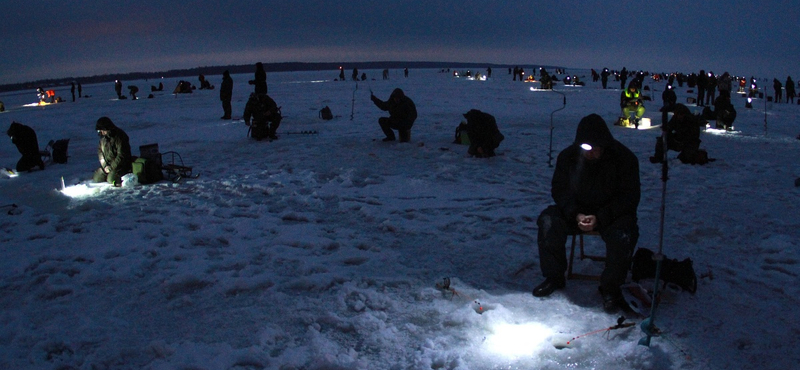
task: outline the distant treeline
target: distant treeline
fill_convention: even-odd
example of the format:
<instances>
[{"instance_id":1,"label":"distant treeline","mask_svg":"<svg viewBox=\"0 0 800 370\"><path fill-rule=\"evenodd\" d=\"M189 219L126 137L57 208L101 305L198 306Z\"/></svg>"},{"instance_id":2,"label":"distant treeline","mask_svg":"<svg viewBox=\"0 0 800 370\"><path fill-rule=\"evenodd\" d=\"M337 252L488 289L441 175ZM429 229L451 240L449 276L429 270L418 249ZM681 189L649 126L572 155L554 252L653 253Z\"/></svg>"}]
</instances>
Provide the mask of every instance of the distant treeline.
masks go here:
<instances>
[{"instance_id":1,"label":"distant treeline","mask_svg":"<svg viewBox=\"0 0 800 370\"><path fill-rule=\"evenodd\" d=\"M148 79L180 77L195 77L200 74L207 75L220 75L226 70L233 74L255 73L255 63L243 65L215 66L171 70L162 72L136 72L120 74L110 74L85 77L71 77L40 80L22 83L0 85L0 92L33 89L40 87L46 87L69 86L71 82L78 81L83 85L113 81L119 79L124 81ZM276 63L263 63L267 72L331 70L334 76L338 75L338 70L340 66L347 70L357 68L361 70L374 69L400 69L404 68L415 69L428 69L432 68L443 69L480 68L484 69L488 67L496 69L498 73L502 73L502 69L513 68L511 65L480 63L446 62L418 62L385 61L381 62L355 62L321 63L288 62ZM548 69L562 68L554 66L538 66ZM518 65L525 67L530 65Z\"/></svg>"}]
</instances>

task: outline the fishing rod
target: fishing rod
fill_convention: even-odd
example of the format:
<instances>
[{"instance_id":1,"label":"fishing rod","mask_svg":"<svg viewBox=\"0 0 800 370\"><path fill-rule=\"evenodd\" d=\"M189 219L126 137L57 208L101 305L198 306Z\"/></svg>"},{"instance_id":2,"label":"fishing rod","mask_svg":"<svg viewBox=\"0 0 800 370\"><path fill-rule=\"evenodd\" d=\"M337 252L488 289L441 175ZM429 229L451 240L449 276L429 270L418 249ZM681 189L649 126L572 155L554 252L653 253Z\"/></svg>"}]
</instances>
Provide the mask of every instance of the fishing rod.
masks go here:
<instances>
[{"instance_id":1,"label":"fishing rod","mask_svg":"<svg viewBox=\"0 0 800 370\"><path fill-rule=\"evenodd\" d=\"M550 117L550 132L549 141L548 162L548 166L553 168L552 161L552 155L553 151L552 147L553 143L553 133L554 131L553 114L561 110L565 109L566 103L566 96L562 93L554 90L550 90L553 92L561 95L563 99L563 103L562 107L555 110L551 112Z\"/></svg>"},{"instance_id":2,"label":"fishing rod","mask_svg":"<svg viewBox=\"0 0 800 370\"><path fill-rule=\"evenodd\" d=\"M660 334L660 330L655 325L655 320L657 308L659 304L658 296L659 290L659 286L658 282L661 277L662 267L664 258L663 251L664 228L666 201L666 192L668 177L668 167L667 154L668 150L667 139L665 131L662 131L661 139L664 150L662 160L662 196L660 208L659 245L658 252L654 253L652 258L656 261L655 285L652 297L651 315L640 323L641 330L646 336L637 343L649 347L651 338Z\"/></svg>"}]
</instances>

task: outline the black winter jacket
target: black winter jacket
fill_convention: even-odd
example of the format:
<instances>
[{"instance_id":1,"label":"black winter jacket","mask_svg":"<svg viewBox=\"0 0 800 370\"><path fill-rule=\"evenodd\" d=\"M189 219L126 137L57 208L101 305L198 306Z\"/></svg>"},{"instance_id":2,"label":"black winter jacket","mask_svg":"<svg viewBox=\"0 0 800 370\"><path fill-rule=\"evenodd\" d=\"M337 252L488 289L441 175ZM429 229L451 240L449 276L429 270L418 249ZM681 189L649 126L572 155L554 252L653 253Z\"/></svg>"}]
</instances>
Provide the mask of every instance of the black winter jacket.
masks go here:
<instances>
[{"instance_id":1,"label":"black winter jacket","mask_svg":"<svg viewBox=\"0 0 800 370\"><path fill-rule=\"evenodd\" d=\"M577 130L575 143L562 151L557 158L556 167L552 181L552 197L566 219L574 221L578 213L597 216L598 229L602 229L610 225L617 219L623 216L636 216L641 194L638 159L628 148L613 138L605 122L598 115L590 115L582 120ZM580 144L586 143L603 147L603 155L595 161L586 160Z\"/></svg>"}]
</instances>

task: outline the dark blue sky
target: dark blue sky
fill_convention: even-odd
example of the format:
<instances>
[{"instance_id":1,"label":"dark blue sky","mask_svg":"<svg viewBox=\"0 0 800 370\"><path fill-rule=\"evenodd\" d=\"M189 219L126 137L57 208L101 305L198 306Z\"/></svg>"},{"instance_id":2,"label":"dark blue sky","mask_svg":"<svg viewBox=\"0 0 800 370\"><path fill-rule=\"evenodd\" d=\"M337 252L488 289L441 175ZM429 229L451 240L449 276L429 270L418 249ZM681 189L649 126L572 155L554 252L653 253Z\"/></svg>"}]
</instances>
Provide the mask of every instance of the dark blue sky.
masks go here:
<instances>
[{"instance_id":1,"label":"dark blue sky","mask_svg":"<svg viewBox=\"0 0 800 370\"><path fill-rule=\"evenodd\" d=\"M262 1L246 0L224 1L65 1L49 2L0 0L4 20L0 24L0 84L30 81L46 78L78 77L112 73L159 71L203 66L273 62L346 62L390 60L501 63L525 65L549 64L577 68L637 69L692 72L700 69L771 78L797 74L800 63L800 4L796 0L614 1L438 1L434 0L376 1Z\"/></svg>"}]
</instances>

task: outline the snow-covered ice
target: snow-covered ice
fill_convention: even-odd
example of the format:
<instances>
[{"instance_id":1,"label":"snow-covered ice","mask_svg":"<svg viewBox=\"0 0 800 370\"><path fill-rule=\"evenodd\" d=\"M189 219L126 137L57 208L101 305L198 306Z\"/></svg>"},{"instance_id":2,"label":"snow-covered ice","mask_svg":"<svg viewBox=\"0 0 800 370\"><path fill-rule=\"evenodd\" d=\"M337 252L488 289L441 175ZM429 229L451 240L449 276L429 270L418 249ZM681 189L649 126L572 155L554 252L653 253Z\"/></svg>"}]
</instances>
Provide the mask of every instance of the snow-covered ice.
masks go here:
<instances>
[{"instance_id":1,"label":"snow-covered ice","mask_svg":"<svg viewBox=\"0 0 800 370\"><path fill-rule=\"evenodd\" d=\"M269 73L269 91L284 113L277 142L250 141L243 122L223 120L217 89L178 95L169 94L179 79L122 82L140 87L140 100L116 100L112 83L82 86L88 98L40 107L24 107L36 101L35 90L0 94L8 111L0 114L2 123L20 122L35 128L42 148L50 139L69 138L69 162L0 181L0 369L201 369L205 370L312 369L790 369L799 364L798 279L799 192L796 186L800 105L755 101L752 110L734 93L736 133L703 132L702 145L716 161L703 166L681 164L671 152L663 249L668 258L692 258L700 279L696 294L667 289L654 322L665 334L653 338L650 348L637 344L643 334L638 326L577 338L566 349L555 348L577 336L615 325L618 317L602 310L596 282L569 281L566 288L545 299L532 297L531 290L541 280L536 249L536 216L551 202L548 157L551 116L553 124L553 157L572 141L579 118L597 112L611 125L618 115L619 89L602 90L599 82L582 87L555 86L567 98L564 110L560 93L530 90L539 85L514 81L498 69L488 81L471 81L434 70L411 70L408 79L393 71L391 80L333 81L338 71ZM95 121L106 115L129 134L135 156L140 145L158 143L161 152L176 151L199 177L119 189L81 185L90 195L70 197L56 189L88 180L97 165ZM639 247L658 250L662 167L648 163L659 131L611 127L612 133L639 156L642 182ZM455 127L472 107L493 114L506 138L493 159L469 158L465 146L452 144ZM420 113L409 143L384 143L376 120L384 114L369 101L369 90L385 100L396 86L414 100ZM252 75L234 75L234 115L240 116L252 87L246 84ZM644 115L659 123L663 82L645 81L653 96ZM8 141L0 147L1 166L13 167L20 155ZM318 111L327 104L336 117L332 122L318 119ZM168 89L146 100L148 87L160 82ZM577 270L599 272L597 262L579 261ZM448 277L452 291L436 288ZM691 95L678 87L679 103ZM222 76L206 76L217 87ZM69 101L68 87L56 92ZM587 77L588 71L566 70ZM380 71L366 70L375 79Z\"/></svg>"}]
</instances>

